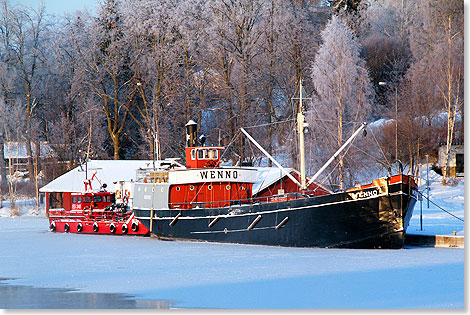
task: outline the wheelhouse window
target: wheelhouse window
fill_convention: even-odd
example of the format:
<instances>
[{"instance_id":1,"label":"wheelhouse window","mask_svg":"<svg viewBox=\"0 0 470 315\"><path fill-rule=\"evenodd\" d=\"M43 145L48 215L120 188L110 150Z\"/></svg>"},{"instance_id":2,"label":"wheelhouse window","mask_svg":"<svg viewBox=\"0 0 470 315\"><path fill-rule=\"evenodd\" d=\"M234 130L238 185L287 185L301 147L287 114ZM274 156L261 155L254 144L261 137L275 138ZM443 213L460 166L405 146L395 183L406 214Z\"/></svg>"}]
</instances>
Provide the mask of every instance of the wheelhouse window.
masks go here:
<instances>
[{"instance_id":1,"label":"wheelhouse window","mask_svg":"<svg viewBox=\"0 0 470 315\"><path fill-rule=\"evenodd\" d=\"M91 196L84 196L83 199L83 203L91 203Z\"/></svg>"},{"instance_id":2,"label":"wheelhouse window","mask_svg":"<svg viewBox=\"0 0 470 315\"><path fill-rule=\"evenodd\" d=\"M217 160L218 158L218 150L216 149L202 149L198 150L198 159L201 160L207 159L212 160Z\"/></svg>"},{"instance_id":3,"label":"wheelhouse window","mask_svg":"<svg viewBox=\"0 0 470 315\"><path fill-rule=\"evenodd\" d=\"M196 156L196 150L194 149L192 150L191 151L191 159L194 160L195 160Z\"/></svg>"},{"instance_id":4,"label":"wheelhouse window","mask_svg":"<svg viewBox=\"0 0 470 315\"><path fill-rule=\"evenodd\" d=\"M81 197L72 197L72 203L77 203L75 204L79 203L77 204L81 203Z\"/></svg>"},{"instance_id":5,"label":"wheelhouse window","mask_svg":"<svg viewBox=\"0 0 470 315\"><path fill-rule=\"evenodd\" d=\"M98 203L102 202L102 197L97 195L96 195L94 196L93 197L93 202Z\"/></svg>"},{"instance_id":6,"label":"wheelhouse window","mask_svg":"<svg viewBox=\"0 0 470 315\"><path fill-rule=\"evenodd\" d=\"M210 159L217 159L218 157L218 150L212 149L208 149L207 152L207 158Z\"/></svg>"}]
</instances>

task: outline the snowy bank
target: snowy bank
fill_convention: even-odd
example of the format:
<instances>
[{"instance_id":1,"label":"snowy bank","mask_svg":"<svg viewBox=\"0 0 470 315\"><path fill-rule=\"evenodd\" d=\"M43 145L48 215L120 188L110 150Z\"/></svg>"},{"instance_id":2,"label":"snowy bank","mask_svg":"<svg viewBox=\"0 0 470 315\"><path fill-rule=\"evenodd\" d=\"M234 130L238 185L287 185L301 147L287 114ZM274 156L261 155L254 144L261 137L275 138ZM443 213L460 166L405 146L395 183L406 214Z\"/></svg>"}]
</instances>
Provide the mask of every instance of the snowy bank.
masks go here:
<instances>
[{"instance_id":1,"label":"snowy bank","mask_svg":"<svg viewBox=\"0 0 470 315\"><path fill-rule=\"evenodd\" d=\"M429 202L429 209L427 199L423 198L422 202L418 201L415 206L414 210L407 233L414 234L437 235L452 235L455 231L457 236L464 236L464 222L457 218L464 220L464 178L458 178L455 186L450 185L446 186L441 186L442 176L431 170L429 164L429 184L430 182L429 199L433 202ZM426 186L427 170L425 165L421 168L419 185L423 195L427 197ZM421 212L422 214L423 230L421 230ZM450 213L447 213L440 208L442 208Z\"/></svg>"}]
</instances>

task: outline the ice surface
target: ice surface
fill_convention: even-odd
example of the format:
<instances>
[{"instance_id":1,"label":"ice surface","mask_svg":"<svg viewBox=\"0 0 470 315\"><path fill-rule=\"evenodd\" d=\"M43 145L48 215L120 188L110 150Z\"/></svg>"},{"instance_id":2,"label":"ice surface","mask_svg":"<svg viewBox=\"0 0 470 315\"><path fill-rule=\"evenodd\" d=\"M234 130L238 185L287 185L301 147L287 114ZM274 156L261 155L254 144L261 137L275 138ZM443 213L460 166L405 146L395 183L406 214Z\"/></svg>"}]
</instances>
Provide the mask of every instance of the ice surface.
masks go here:
<instances>
[{"instance_id":1,"label":"ice surface","mask_svg":"<svg viewBox=\"0 0 470 315\"><path fill-rule=\"evenodd\" d=\"M408 248L400 250L366 250L289 248L265 246L176 241L161 241L155 238L142 237L53 233L48 231L48 220L42 217L24 216L11 218L0 218L0 278L16 278L7 282L13 285L27 285L44 288L77 289L84 292L129 294L143 299L166 300L176 301L174 307L199 308L426 308L464 308L464 249Z\"/></svg>"},{"instance_id":2,"label":"ice surface","mask_svg":"<svg viewBox=\"0 0 470 315\"><path fill-rule=\"evenodd\" d=\"M195 308L312 308L316 309L347 308L464 308L464 249L420 248L412 247L399 250L361 250L294 248L178 241L174 242L142 237L53 233L48 231L48 221L44 216L44 210L37 212L33 200L19 201L20 217L10 217L8 202L3 202L4 207L0 209L0 278L15 278L6 282L12 285L26 285L43 288L75 289L90 293L120 293L151 300L175 301L174 307ZM431 204L429 209L423 199L423 231L420 231L420 203L416 206L407 232L417 234L464 234L464 224ZM464 180L460 179L456 186L441 186L439 175L430 170L431 200L460 218L464 219Z\"/></svg>"}]
</instances>

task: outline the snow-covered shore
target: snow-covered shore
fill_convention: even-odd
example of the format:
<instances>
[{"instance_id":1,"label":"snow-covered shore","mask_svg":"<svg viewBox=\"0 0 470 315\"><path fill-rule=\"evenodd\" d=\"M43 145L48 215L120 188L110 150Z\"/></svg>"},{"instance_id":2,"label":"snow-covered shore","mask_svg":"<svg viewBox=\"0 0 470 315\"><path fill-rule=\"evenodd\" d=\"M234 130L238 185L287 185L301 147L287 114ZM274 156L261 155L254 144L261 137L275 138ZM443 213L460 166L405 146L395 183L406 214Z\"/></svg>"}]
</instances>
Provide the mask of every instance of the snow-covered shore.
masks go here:
<instances>
[{"instance_id":1,"label":"snow-covered shore","mask_svg":"<svg viewBox=\"0 0 470 315\"><path fill-rule=\"evenodd\" d=\"M422 202L418 201L415 207L407 232L411 234L434 235L451 235L456 231L456 235L463 236L464 232L464 216L465 212L464 205L464 178L456 179L456 185L441 186L442 177L429 168L429 183L430 185L429 198L432 202L429 203L429 209L427 199L423 197ZM420 187L426 197L427 193L425 189L426 185L427 171L426 166L422 166L420 174ZM421 212L422 214L423 230L421 230ZM447 213L440 208L442 208L450 213Z\"/></svg>"}]
</instances>

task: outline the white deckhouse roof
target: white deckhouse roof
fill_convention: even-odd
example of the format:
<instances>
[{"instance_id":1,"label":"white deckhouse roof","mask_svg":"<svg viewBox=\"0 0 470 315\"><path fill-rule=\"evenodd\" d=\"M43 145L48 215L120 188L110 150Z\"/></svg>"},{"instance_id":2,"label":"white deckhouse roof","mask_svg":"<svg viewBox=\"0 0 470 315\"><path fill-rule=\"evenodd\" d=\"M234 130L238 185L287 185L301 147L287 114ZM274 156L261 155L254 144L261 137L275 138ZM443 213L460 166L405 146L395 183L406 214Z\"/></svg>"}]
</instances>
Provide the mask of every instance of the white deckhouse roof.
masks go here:
<instances>
[{"instance_id":1,"label":"white deckhouse roof","mask_svg":"<svg viewBox=\"0 0 470 315\"><path fill-rule=\"evenodd\" d=\"M110 191L114 191L114 182L136 180L136 171L140 168L149 168L153 167L153 160L92 160L87 162L87 172L84 164L75 168L68 172L60 176L46 185L40 188L40 192L84 192L85 190L84 182L86 178L90 179L96 171L96 176L102 184L106 183ZM156 167L160 167L162 163L172 163L179 168L184 168L184 166L172 159L171 160L155 161ZM92 185L93 189L97 189L101 187L97 180L93 180Z\"/></svg>"}]
</instances>

